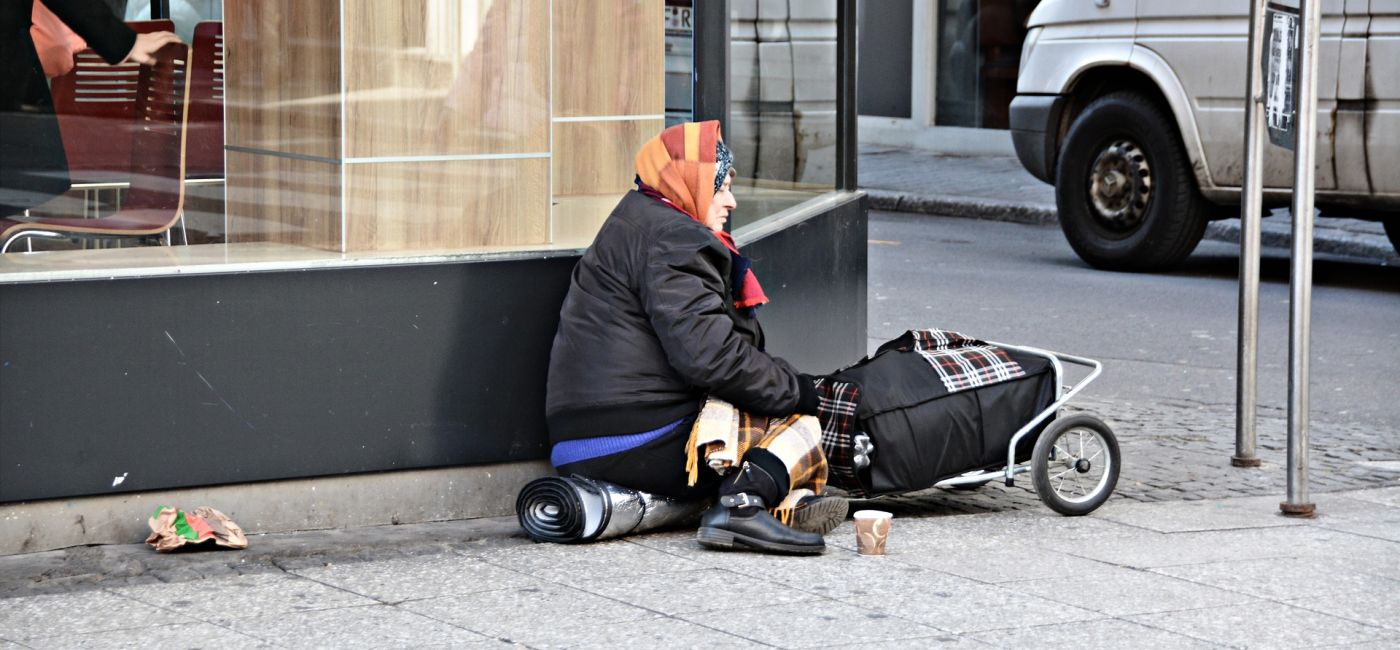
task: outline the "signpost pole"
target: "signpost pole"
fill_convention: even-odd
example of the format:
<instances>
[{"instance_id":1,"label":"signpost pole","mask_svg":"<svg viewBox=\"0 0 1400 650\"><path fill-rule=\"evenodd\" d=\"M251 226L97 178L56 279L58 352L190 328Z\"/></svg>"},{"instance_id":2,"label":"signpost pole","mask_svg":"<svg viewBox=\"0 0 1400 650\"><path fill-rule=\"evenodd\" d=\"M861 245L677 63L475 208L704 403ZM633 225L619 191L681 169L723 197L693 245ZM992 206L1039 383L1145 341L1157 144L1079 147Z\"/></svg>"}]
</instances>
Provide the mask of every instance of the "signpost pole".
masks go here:
<instances>
[{"instance_id":1,"label":"signpost pole","mask_svg":"<svg viewBox=\"0 0 1400 650\"><path fill-rule=\"evenodd\" d=\"M1315 515L1315 506L1309 501L1308 478L1309 372L1312 274L1318 55L1322 0L1302 0L1301 7L1296 90L1296 141L1292 214L1292 258L1290 280L1289 374L1288 389L1288 453L1287 500L1279 505L1285 515L1309 517Z\"/></svg>"},{"instance_id":2,"label":"signpost pole","mask_svg":"<svg viewBox=\"0 0 1400 650\"><path fill-rule=\"evenodd\" d=\"M1256 455L1258 318L1259 312L1260 226L1262 213L1263 161L1265 139L1264 124L1264 77L1263 64L1265 12L1266 0L1249 0L1251 4L1247 78L1245 159L1240 239L1237 367L1236 448L1230 462L1237 467L1259 467L1260 461Z\"/></svg>"}]
</instances>

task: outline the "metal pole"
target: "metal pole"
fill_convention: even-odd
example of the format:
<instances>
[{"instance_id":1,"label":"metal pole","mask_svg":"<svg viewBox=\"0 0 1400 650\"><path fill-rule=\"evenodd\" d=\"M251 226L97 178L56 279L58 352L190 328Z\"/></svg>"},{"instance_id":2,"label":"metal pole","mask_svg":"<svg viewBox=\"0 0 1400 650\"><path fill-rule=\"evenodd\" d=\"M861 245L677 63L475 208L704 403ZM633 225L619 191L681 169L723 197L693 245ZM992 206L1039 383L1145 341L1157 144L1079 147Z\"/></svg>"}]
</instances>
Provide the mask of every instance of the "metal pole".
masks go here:
<instances>
[{"instance_id":1,"label":"metal pole","mask_svg":"<svg viewBox=\"0 0 1400 650\"><path fill-rule=\"evenodd\" d=\"M1230 461L1235 467L1259 467L1260 459L1256 456L1258 319L1259 309L1260 227L1262 214L1263 160L1265 139L1263 114L1264 108L1263 49L1266 0L1251 0L1250 29L1248 44L1248 67L1247 76L1245 160L1240 238L1236 426L1236 450Z\"/></svg>"},{"instance_id":2,"label":"metal pole","mask_svg":"<svg viewBox=\"0 0 1400 650\"><path fill-rule=\"evenodd\" d=\"M835 187L841 190L856 190L858 186L857 159L857 40L858 8L856 0L838 0L837 37L837 54L836 143L836 156L837 164Z\"/></svg>"},{"instance_id":3,"label":"metal pole","mask_svg":"<svg viewBox=\"0 0 1400 650\"><path fill-rule=\"evenodd\" d=\"M1292 253L1290 283L1290 350L1288 396L1288 459L1287 500L1279 505L1283 513L1294 516L1313 516L1316 507L1309 501L1308 482L1308 449L1310 329L1312 276L1318 52L1322 0L1303 0L1301 4L1298 61L1295 176L1292 206Z\"/></svg>"},{"instance_id":4,"label":"metal pole","mask_svg":"<svg viewBox=\"0 0 1400 650\"><path fill-rule=\"evenodd\" d=\"M693 61L694 71L693 120L700 121L715 119L720 121L722 132L729 137L731 93L729 79L731 65L730 46L730 0L705 0L693 3L692 17L693 23Z\"/></svg>"}]
</instances>

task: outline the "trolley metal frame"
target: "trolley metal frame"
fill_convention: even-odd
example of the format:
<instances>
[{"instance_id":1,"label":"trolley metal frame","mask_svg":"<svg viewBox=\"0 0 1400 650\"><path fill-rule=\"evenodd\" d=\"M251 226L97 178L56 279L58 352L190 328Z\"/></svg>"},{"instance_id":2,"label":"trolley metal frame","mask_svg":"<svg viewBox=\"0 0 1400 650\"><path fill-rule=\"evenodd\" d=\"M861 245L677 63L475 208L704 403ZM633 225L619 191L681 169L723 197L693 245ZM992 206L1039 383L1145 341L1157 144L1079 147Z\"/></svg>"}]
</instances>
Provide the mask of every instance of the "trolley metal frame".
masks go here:
<instances>
[{"instance_id":1,"label":"trolley metal frame","mask_svg":"<svg viewBox=\"0 0 1400 650\"><path fill-rule=\"evenodd\" d=\"M1032 468L1030 462L1018 464L1015 458L1017 447L1021 440L1049 418L1102 373L1102 363L1093 359L1043 350L1038 348L986 341L990 345L1045 358L1052 364L1055 380L1055 394L1060 396L1016 432L1012 437L1007 453L1007 461L1004 468L995 470L977 470L939 481L933 487L942 488L964 485L981 485L1001 477L1007 486L1014 486L1014 475L1030 472ZM1064 367L1065 363L1090 368L1089 374L1065 390L1064 385Z\"/></svg>"}]
</instances>

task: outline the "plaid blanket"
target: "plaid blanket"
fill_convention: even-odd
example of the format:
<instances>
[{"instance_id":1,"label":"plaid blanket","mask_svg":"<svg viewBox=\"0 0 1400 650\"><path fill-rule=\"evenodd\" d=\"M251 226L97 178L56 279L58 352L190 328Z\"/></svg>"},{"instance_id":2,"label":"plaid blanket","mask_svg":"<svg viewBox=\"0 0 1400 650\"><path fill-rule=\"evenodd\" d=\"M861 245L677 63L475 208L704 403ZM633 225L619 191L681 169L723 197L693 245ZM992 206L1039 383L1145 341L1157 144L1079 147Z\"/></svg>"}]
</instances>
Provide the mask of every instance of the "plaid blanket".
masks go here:
<instances>
[{"instance_id":1,"label":"plaid blanket","mask_svg":"<svg viewBox=\"0 0 1400 650\"><path fill-rule=\"evenodd\" d=\"M936 329L911 330L891 343L896 350L915 351L931 364L949 393L1002 382L1025 376L1025 371L1001 349L980 340L970 338L956 332Z\"/></svg>"},{"instance_id":2,"label":"plaid blanket","mask_svg":"<svg viewBox=\"0 0 1400 650\"><path fill-rule=\"evenodd\" d=\"M853 383L840 381L827 377L818 377L815 382L819 398L818 419L821 424L821 447L829 465L830 483L858 494L864 491L857 476L853 460L856 411L860 398L860 387Z\"/></svg>"},{"instance_id":3,"label":"plaid blanket","mask_svg":"<svg viewBox=\"0 0 1400 650\"><path fill-rule=\"evenodd\" d=\"M770 510L780 521L789 522L793 511L804 498L821 494L827 482L829 465L822 452L822 434L820 422L813 416L796 414L783 418L772 418L748 413L723 400L711 397L706 402L696 419L689 442L686 468L691 486L697 483L701 456L712 470L724 475L740 463L749 449L756 448L766 449L779 459L789 471L790 489L785 499Z\"/></svg>"}]
</instances>

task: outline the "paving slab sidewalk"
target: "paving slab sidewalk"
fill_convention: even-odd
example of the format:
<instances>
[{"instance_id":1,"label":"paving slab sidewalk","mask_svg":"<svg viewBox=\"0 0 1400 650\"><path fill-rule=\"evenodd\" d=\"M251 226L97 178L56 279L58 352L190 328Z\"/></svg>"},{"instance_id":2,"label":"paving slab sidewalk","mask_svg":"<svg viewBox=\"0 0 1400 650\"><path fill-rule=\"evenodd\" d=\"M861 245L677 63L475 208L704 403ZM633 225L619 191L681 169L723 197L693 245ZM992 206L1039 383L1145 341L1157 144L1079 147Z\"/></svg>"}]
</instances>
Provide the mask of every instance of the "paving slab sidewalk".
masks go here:
<instances>
[{"instance_id":1,"label":"paving slab sidewalk","mask_svg":"<svg viewBox=\"0 0 1400 650\"><path fill-rule=\"evenodd\" d=\"M1039 224L1057 224L1054 187L1030 175L1014 157L941 155L919 150L862 144L858 162L860 185L870 196L874 209ZM1371 259L1387 265L1400 264L1400 258L1378 222L1325 217L1315 219L1314 246L1316 252ZM1287 209L1280 209L1261 222L1261 241L1266 247L1287 248L1291 241L1291 221ZM1205 238L1231 242L1239 242L1240 220L1229 219L1210 223Z\"/></svg>"},{"instance_id":2,"label":"paving slab sidewalk","mask_svg":"<svg viewBox=\"0 0 1400 650\"><path fill-rule=\"evenodd\" d=\"M1400 486L1316 494L1320 517L1298 520L1279 516L1276 496L1148 503L1115 498L1089 517L1061 517L1038 505L957 517L936 509L896 518L886 558L857 556L850 521L831 533L823 556L801 558L703 550L688 529L579 546L535 544L514 533L511 520L414 525L320 534L253 536L250 551L157 555L138 546L102 548L115 565L145 562L151 570L47 590L15 579L23 564L51 554L1 558L0 648L236 645L240 647L529 647L533 648L772 647L1018 648L1069 645L1076 647L1396 647L1400 641L1400 511Z\"/></svg>"}]
</instances>

